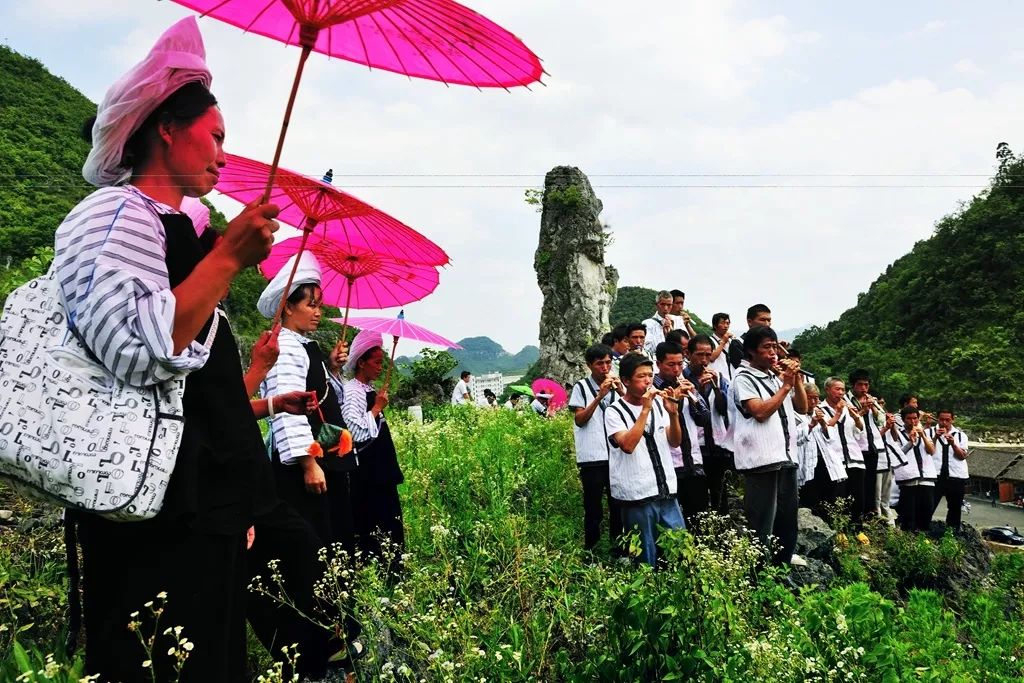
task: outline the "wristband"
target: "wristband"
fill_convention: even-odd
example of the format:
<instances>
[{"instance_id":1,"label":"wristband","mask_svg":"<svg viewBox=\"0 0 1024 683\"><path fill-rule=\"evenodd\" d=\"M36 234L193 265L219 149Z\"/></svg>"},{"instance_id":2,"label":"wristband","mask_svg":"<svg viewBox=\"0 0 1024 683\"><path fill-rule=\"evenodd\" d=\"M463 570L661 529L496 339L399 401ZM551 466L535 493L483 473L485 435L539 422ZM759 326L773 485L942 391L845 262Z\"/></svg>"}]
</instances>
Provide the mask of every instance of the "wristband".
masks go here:
<instances>
[{"instance_id":1,"label":"wristband","mask_svg":"<svg viewBox=\"0 0 1024 683\"><path fill-rule=\"evenodd\" d=\"M268 418L272 420L275 416L274 403L274 397L272 396L267 398L267 408Z\"/></svg>"}]
</instances>

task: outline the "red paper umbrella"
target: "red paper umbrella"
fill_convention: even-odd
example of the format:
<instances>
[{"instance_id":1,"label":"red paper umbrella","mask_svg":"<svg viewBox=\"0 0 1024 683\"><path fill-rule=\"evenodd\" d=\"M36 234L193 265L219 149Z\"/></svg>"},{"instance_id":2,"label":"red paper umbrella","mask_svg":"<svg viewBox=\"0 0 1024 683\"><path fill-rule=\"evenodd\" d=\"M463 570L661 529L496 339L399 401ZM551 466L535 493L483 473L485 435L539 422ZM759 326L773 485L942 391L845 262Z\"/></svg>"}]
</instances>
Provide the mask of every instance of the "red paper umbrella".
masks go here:
<instances>
[{"instance_id":1,"label":"red paper umbrella","mask_svg":"<svg viewBox=\"0 0 1024 683\"><path fill-rule=\"evenodd\" d=\"M308 231L318 225L328 228L341 247L361 252L368 251L402 262L438 266L446 265L450 260L442 248L412 228L385 213L330 184L330 170L323 180L319 180L282 168L275 175L269 200L282 208L277 220ZM215 190L246 204L261 197L264 193L271 169L267 164L228 153Z\"/></svg>"},{"instance_id":2,"label":"red paper umbrella","mask_svg":"<svg viewBox=\"0 0 1024 683\"><path fill-rule=\"evenodd\" d=\"M451 0L174 0L180 4L243 29L302 48L271 167L271 181L279 163L285 137L305 63L312 51L419 78L478 87L500 87L525 86L539 80L543 72L538 58L514 35L477 13ZM265 188L268 196L271 188L271 182Z\"/></svg>"}]
</instances>

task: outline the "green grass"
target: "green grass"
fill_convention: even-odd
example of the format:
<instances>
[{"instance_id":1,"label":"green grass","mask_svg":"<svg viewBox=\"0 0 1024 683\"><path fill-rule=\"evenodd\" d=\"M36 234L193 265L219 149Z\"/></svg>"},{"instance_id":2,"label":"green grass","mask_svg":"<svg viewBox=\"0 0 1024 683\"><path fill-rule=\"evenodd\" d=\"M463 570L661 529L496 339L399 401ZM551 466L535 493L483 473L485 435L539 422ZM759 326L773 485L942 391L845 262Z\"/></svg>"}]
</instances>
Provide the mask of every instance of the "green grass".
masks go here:
<instances>
[{"instance_id":1,"label":"green grass","mask_svg":"<svg viewBox=\"0 0 1024 683\"><path fill-rule=\"evenodd\" d=\"M546 421L528 413L444 408L430 423L419 425L393 418L393 430L406 477L402 490L407 538L406 573L390 585L370 565L348 576L339 565L326 564L319 593L340 603L350 595L363 624L368 653L361 663L360 681L620 681L624 680L767 681L1011 681L1024 679L1024 602L1021 591L1024 560L998 559L992 577L958 600L918 587L959 557L954 539L927 548L912 537L878 538L867 564L853 548L839 554L840 578L829 588L791 592L779 570L761 570L761 551L722 521L712 523L713 533L697 540L685 532L670 534L663 548L670 566L660 572L605 561L607 547L595 555L582 551L581 502L568 416ZM16 654L10 628L4 634L0 679L11 681L27 658L38 672L47 652L57 652L63 616L61 558L48 552L47 532L33 532L35 547L22 536L0 534L0 575L11 577L0 589L16 628L33 625L16 636L24 651ZM252 642L250 659L254 674L268 666L265 654ZM68 681L67 665L58 656L56 665Z\"/></svg>"}]
</instances>

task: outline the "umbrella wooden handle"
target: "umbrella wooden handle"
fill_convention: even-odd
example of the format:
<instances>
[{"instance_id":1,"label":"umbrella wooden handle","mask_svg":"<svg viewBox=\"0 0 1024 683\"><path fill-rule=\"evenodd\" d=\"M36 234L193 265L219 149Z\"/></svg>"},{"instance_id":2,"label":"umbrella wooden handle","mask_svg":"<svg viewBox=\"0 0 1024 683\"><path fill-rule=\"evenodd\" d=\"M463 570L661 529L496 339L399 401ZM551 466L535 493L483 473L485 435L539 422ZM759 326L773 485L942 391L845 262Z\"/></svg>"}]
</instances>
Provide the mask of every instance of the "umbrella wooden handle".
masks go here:
<instances>
[{"instance_id":1,"label":"umbrella wooden handle","mask_svg":"<svg viewBox=\"0 0 1024 683\"><path fill-rule=\"evenodd\" d=\"M312 44L303 46L287 104L267 182L262 201L263 204L269 201L279 164L288 127L290 123L292 112L305 64L312 50Z\"/></svg>"},{"instance_id":2,"label":"umbrella wooden handle","mask_svg":"<svg viewBox=\"0 0 1024 683\"><path fill-rule=\"evenodd\" d=\"M390 360L384 384L383 390L387 391L390 385L391 375L394 363L395 354L399 337L395 336L393 338L393 345L390 356Z\"/></svg>"},{"instance_id":3,"label":"umbrella wooden handle","mask_svg":"<svg viewBox=\"0 0 1024 683\"><path fill-rule=\"evenodd\" d=\"M310 232L304 230L299 250L295 253L295 259L288 279L282 294L282 297L274 317L272 327L280 322L283 314L283 311L290 293L291 286L298 268L301 255L305 248Z\"/></svg>"}]
</instances>

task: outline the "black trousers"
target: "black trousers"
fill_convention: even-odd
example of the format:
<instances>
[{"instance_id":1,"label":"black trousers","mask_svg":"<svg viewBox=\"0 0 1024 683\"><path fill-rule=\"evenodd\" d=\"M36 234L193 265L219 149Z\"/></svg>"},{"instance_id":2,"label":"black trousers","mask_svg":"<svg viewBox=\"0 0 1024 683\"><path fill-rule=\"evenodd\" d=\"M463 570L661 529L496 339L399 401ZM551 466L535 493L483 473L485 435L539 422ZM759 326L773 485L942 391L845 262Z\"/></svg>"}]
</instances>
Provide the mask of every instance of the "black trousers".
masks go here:
<instances>
[{"instance_id":1,"label":"black trousers","mask_svg":"<svg viewBox=\"0 0 1024 683\"><path fill-rule=\"evenodd\" d=\"M870 499L866 498L866 490L865 481L867 477L864 469L854 468L847 468L847 478L846 495L850 502L850 507L849 511L851 521L855 527L859 527L863 519L865 511L865 504L868 499L873 501L873 491Z\"/></svg>"},{"instance_id":2,"label":"black trousers","mask_svg":"<svg viewBox=\"0 0 1024 683\"><path fill-rule=\"evenodd\" d=\"M700 532L698 515L709 510L709 495L708 480L706 475L688 473L685 468L675 468L677 480L677 498L688 530L692 533L696 534Z\"/></svg>"},{"instance_id":3,"label":"black trousers","mask_svg":"<svg viewBox=\"0 0 1024 683\"><path fill-rule=\"evenodd\" d=\"M770 548L770 540L773 535L778 541L772 557L772 563L779 565L788 564L792 558L797 538L797 519L798 499L797 472L796 468L790 467L773 471L754 473L745 473L745 485L744 506L749 526L764 546Z\"/></svg>"},{"instance_id":4,"label":"black trousers","mask_svg":"<svg viewBox=\"0 0 1024 683\"><path fill-rule=\"evenodd\" d=\"M734 457L732 452L722 448L715 447L710 450L703 446L702 451L709 495L709 509L720 514L728 514L727 490L725 480L725 472L735 472Z\"/></svg>"},{"instance_id":5,"label":"black trousers","mask_svg":"<svg viewBox=\"0 0 1024 683\"><path fill-rule=\"evenodd\" d=\"M865 518L879 515L879 510L875 506L875 501L878 455L877 451L863 451L862 454L865 464L864 485L864 497L863 514Z\"/></svg>"},{"instance_id":6,"label":"black trousers","mask_svg":"<svg viewBox=\"0 0 1024 683\"><path fill-rule=\"evenodd\" d=\"M825 504L834 504L837 499L844 496L846 491L846 481L833 482L829 475L824 459L819 457L815 469L813 479L806 482L800 490L799 497L801 506L808 508L817 516L830 523L832 522L832 517Z\"/></svg>"},{"instance_id":7,"label":"black trousers","mask_svg":"<svg viewBox=\"0 0 1024 683\"><path fill-rule=\"evenodd\" d=\"M278 571L282 577L283 590L296 607L283 605L267 597L249 592L246 609L249 622L260 641L275 660L284 662L281 647L297 644L299 655L296 673L303 677L316 679L325 677L329 656L346 646L346 641L358 636L358 624L347 614L343 623L335 605L316 600L313 591L314 583L324 574L324 566L316 556L323 544L309 523L285 503L271 513L260 517L255 523L255 540L246 557L249 582L258 575L262 577L263 583L274 590L267 564L272 560L279 560ZM330 624L345 623L345 638L335 638L335 634L303 615L323 620ZM283 677L287 679L294 673L286 669Z\"/></svg>"},{"instance_id":8,"label":"black trousers","mask_svg":"<svg viewBox=\"0 0 1024 683\"><path fill-rule=\"evenodd\" d=\"M217 535L163 527L158 532L152 524L110 522L88 514L78 515L79 538L83 554L82 579L86 641L86 670L91 674L99 674L101 680L126 682L175 679L171 658L166 652L177 643L173 636L162 633L168 627L183 626L182 635L195 645L183 667L180 680L186 682L224 681L229 683L247 681L245 616L246 592L245 557L245 534ZM152 655L152 670L141 665L148 658L136 633L127 629L131 620L142 622L138 632L147 638L156 634ZM147 601L158 607L157 594L166 591L165 607L155 628Z\"/></svg>"},{"instance_id":9,"label":"black trousers","mask_svg":"<svg viewBox=\"0 0 1024 683\"><path fill-rule=\"evenodd\" d=\"M962 506L964 499L967 480L949 477L939 477L936 483L934 495L932 514L933 515L941 499L945 496L947 504L946 526L959 531L962 521Z\"/></svg>"},{"instance_id":10,"label":"black trousers","mask_svg":"<svg viewBox=\"0 0 1024 683\"><path fill-rule=\"evenodd\" d=\"M928 531L931 518L934 508L933 503L933 487L918 485L900 485L900 499L897 508L897 523L900 528L906 531Z\"/></svg>"},{"instance_id":11,"label":"black trousers","mask_svg":"<svg viewBox=\"0 0 1024 683\"><path fill-rule=\"evenodd\" d=\"M397 486L380 484L374 481L358 468L352 475L352 505L356 548L368 557L387 560L386 570L391 574L401 568L400 556L404 552L405 540L401 506ZM388 549L386 554L384 549L385 541Z\"/></svg>"},{"instance_id":12,"label":"black trousers","mask_svg":"<svg viewBox=\"0 0 1024 683\"><path fill-rule=\"evenodd\" d=\"M578 466L581 481L584 513L584 548L590 551L598 542L601 535L601 524L603 516L602 500L607 500L609 539L614 554L622 535L622 521L619 505L611 498L608 462Z\"/></svg>"}]
</instances>

